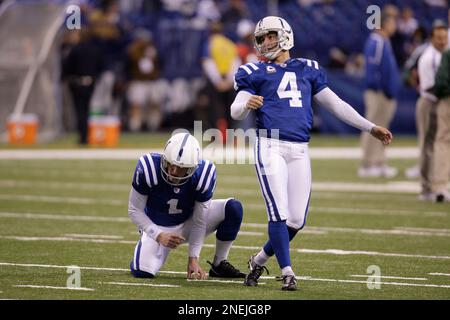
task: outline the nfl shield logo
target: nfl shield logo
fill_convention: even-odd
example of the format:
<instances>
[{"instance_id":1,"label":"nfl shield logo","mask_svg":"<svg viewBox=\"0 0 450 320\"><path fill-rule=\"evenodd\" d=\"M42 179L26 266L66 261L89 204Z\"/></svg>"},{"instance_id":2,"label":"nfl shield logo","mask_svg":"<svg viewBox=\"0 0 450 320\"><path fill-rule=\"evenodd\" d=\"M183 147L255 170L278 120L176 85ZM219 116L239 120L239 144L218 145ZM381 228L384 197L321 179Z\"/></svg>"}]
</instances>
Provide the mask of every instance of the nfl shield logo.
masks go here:
<instances>
[{"instance_id":1,"label":"nfl shield logo","mask_svg":"<svg viewBox=\"0 0 450 320\"><path fill-rule=\"evenodd\" d=\"M176 187L174 189L174 193L178 194L180 192L180 188Z\"/></svg>"}]
</instances>

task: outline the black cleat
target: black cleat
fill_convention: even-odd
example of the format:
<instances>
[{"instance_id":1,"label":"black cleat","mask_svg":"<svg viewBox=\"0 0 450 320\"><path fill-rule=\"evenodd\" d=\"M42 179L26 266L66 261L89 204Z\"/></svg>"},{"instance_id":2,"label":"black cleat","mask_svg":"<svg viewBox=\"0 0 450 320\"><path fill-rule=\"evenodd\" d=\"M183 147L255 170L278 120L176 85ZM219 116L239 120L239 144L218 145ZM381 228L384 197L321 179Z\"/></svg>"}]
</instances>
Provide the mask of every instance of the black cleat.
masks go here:
<instances>
[{"instance_id":1,"label":"black cleat","mask_svg":"<svg viewBox=\"0 0 450 320\"><path fill-rule=\"evenodd\" d=\"M208 264L210 264L211 268L209 272L209 276L211 277L232 278L245 278L245 274L241 272L237 269L229 262L226 260L222 260L218 266L214 266L210 261L207 261Z\"/></svg>"},{"instance_id":2,"label":"black cleat","mask_svg":"<svg viewBox=\"0 0 450 320\"><path fill-rule=\"evenodd\" d=\"M248 266L250 271L246 276L244 281L244 285L247 286L257 286L258 284L258 280L264 270L269 274L268 270L265 266L261 266L257 264L254 260L255 255L251 256L248 262Z\"/></svg>"},{"instance_id":3,"label":"black cleat","mask_svg":"<svg viewBox=\"0 0 450 320\"><path fill-rule=\"evenodd\" d=\"M283 284L281 289L285 291L296 291L297 289L297 281L294 275L286 275L277 279L277 280L282 281Z\"/></svg>"}]
</instances>

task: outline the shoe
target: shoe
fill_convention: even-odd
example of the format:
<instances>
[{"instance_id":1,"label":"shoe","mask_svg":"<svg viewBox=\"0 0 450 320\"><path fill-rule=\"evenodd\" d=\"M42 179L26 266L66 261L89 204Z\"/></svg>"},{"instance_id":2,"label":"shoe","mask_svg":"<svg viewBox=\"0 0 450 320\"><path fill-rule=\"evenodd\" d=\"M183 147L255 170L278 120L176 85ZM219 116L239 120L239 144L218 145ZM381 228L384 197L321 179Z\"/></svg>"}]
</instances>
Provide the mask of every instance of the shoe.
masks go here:
<instances>
[{"instance_id":1,"label":"shoe","mask_svg":"<svg viewBox=\"0 0 450 320\"><path fill-rule=\"evenodd\" d=\"M383 166L382 168L381 166L381 175L386 178L391 178L395 177L398 173L398 170L396 168L387 166Z\"/></svg>"},{"instance_id":2,"label":"shoe","mask_svg":"<svg viewBox=\"0 0 450 320\"><path fill-rule=\"evenodd\" d=\"M210 264L211 268L209 272L209 276L211 277L232 278L245 278L246 275L239 270L237 269L230 263L226 260L222 260L219 264L218 266L214 266L214 264L209 261L206 263Z\"/></svg>"},{"instance_id":3,"label":"shoe","mask_svg":"<svg viewBox=\"0 0 450 320\"><path fill-rule=\"evenodd\" d=\"M285 291L296 291L297 289L297 281L294 275L286 275L279 278L276 280L281 281L282 281L283 284L281 289Z\"/></svg>"},{"instance_id":4,"label":"shoe","mask_svg":"<svg viewBox=\"0 0 450 320\"><path fill-rule=\"evenodd\" d=\"M440 203L446 202L450 202L450 193L446 191L438 193L435 196L435 202Z\"/></svg>"},{"instance_id":5,"label":"shoe","mask_svg":"<svg viewBox=\"0 0 450 320\"><path fill-rule=\"evenodd\" d=\"M381 177L383 173L381 167L373 166L369 167L360 167L358 170L358 175L360 178L364 178Z\"/></svg>"},{"instance_id":6,"label":"shoe","mask_svg":"<svg viewBox=\"0 0 450 320\"><path fill-rule=\"evenodd\" d=\"M249 260L248 262L248 266L250 271L246 276L244 281L244 285L249 286L257 286L258 284L258 280L264 270L269 274L269 273L268 269L264 266L257 265L254 259L256 255L252 255Z\"/></svg>"},{"instance_id":7,"label":"shoe","mask_svg":"<svg viewBox=\"0 0 450 320\"><path fill-rule=\"evenodd\" d=\"M420 169L419 165L415 165L415 166L407 168L405 171L405 176L409 179L416 179L420 177Z\"/></svg>"}]
</instances>

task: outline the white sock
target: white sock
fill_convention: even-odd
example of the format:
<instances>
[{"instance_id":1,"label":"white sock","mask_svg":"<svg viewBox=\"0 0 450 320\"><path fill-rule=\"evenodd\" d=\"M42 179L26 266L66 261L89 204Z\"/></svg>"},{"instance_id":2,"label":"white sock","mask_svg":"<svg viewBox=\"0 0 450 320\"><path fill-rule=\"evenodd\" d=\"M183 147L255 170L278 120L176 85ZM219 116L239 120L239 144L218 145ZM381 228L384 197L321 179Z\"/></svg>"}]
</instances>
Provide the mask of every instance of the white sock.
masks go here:
<instances>
[{"instance_id":1,"label":"white sock","mask_svg":"<svg viewBox=\"0 0 450 320\"><path fill-rule=\"evenodd\" d=\"M233 241L223 241L216 239L216 247L215 254L213 262L214 266L219 266L220 262L227 259Z\"/></svg>"},{"instance_id":2,"label":"white sock","mask_svg":"<svg viewBox=\"0 0 450 320\"><path fill-rule=\"evenodd\" d=\"M282 275L284 276L291 275L295 276L294 272L293 271L291 266L287 266L285 267L280 271L282 271Z\"/></svg>"},{"instance_id":3,"label":"white sock","mask_svg":"<svg viewBox=\"0 0 450 320\"><path fill-rule=\"evenodd\" d=\"M271 257L267 255L263 249L255 256L254 260L256 263L257 264L261 266L265 265L265 264L268 260Z\"/></svg>"}]
</instances>

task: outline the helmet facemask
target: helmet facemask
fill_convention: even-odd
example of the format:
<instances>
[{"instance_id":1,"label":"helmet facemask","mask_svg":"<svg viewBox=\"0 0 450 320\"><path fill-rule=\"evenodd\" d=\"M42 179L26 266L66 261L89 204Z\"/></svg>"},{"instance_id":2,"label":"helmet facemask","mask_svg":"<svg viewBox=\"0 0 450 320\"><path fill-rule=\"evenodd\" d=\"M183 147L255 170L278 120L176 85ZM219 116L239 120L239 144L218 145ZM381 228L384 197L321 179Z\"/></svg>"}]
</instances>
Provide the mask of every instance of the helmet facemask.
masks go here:
<instances>
[{"instance_id":1,"label":"helmet facemask","mask_svg":"<svg viewBox=\"0 0 450 320\"><path fill-rule=\"evenodd\" d=\"M255 47L260 54L270 60L276 59L284 49L284 43L287 41L284 29L269 29L261 32L255 32L254 41ZM276 33L277 37L277 41L268 45L268 46L264 45L265 36L270 33Z\"/></svg>"},{"instance_id":2,"label":"helmet facemask","mask_svg":"<svg viewBox=\"0 0 450 320\"><path fill-rule=\"evenodd\" d=\"M175 186L179 186L185 184L192 176L195 172L197 168L197 166L193 167L188 167L187 170L186 174L182 177L175 176L170 174L168 168L169 164L173 165L177 165L169 162L164 155L162 155L161 160L161 174L164 181L171 185ZM184 167L178 166L182 169Z\"/></svg>"}]
</instances>

